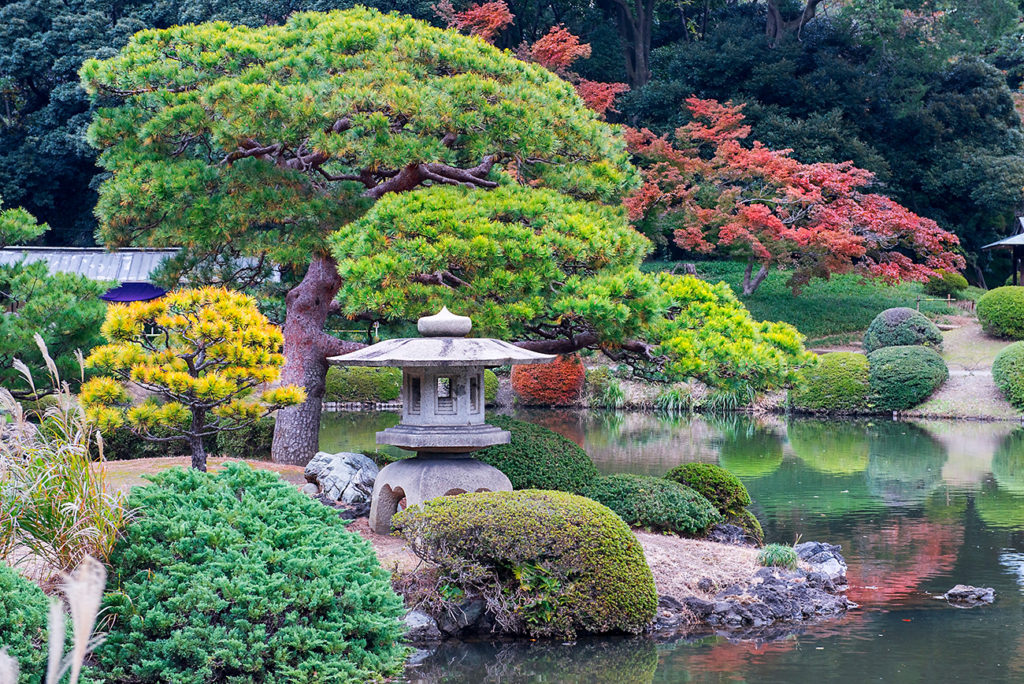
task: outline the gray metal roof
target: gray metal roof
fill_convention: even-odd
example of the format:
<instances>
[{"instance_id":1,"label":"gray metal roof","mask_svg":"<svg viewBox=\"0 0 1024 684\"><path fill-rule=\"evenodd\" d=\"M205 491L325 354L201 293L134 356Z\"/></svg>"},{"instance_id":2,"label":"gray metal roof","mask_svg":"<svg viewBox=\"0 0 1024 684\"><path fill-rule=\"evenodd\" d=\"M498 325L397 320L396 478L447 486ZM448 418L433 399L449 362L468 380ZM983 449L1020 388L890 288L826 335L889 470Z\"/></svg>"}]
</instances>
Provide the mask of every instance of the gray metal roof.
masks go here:
<instances>
[{"instance_id":1,"label":"gray metal roof","mask_svg":"<svg viewBox=\"0 0 1024 684\"><path fill-rule=\"evenodd\" d=\"M1018 217L1019 226L1017 234L989 244L982 247L982 249L986 249L1004 247L1024 246L1024 217Z\"/></svg>"},{"instance_id":2,"label":"gray metal roof","mask_svg":"<svg viewBox=\"0 0 1024 684\"><path fill-rule=\"evenodd\" d=\"M27 262L46 261L51 274L61 272L81 275L93 280L113 282L148 282L152 273L163 260L177 253L178 249L149 249L133 248L111 251L101 248L33 247L8 247L0 250L0 266L16 263L23 259Z\"/></svg>"}]
</instances>

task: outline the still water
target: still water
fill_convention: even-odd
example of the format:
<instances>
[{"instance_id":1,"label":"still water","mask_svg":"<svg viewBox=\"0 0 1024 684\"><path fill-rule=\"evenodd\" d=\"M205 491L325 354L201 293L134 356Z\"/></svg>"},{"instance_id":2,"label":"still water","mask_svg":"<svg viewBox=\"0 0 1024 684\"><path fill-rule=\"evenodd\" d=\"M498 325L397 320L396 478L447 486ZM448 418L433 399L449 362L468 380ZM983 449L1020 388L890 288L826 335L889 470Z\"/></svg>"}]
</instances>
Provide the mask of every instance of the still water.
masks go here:
<instances>
[{"instance_id":1,"label":"still water","mask_svg":"<svg viewBox=\"0 0 1024 684\"><path fill-rule=\"evenodd\" d=\"M570 643L448 643L407 669L407 682L494 683L872 682L1024 682L1024 430L1013 423L852 421L732 417L716 419L632 413L543 412L518 412L517 417L545 425L582 444L603 473L629 472L659 476L680 462L716 462L739 476L748 488L769 541L820 540L840 544L849 564L850 598L861 606L843 618L805 626L792 635L775 641L733 643L722 637L660 643L644 638L599 638ZM328 450L373 450L375 431L398 422L392 414L332 414L325 417L321 445ZM959 583L995 587L996 603L990 606L963 611L931 597Z\"/></svg>"}]
</instances>

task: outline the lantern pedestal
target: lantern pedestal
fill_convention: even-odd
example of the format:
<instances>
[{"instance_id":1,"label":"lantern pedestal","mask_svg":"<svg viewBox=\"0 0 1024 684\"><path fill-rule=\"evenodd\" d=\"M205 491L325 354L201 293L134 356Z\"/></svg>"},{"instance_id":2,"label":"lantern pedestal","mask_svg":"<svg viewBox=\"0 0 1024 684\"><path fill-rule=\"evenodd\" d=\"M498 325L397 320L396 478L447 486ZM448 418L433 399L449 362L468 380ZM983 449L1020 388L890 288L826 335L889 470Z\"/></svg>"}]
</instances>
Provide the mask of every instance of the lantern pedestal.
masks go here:
<instances>
[{"instance_id":1,"label":"lantern pedestal","mask_svg":"<svg viewBox=\"0 0 1024 684\"><path fill-rule=\"evenodd\" d=\"M390 535L392 518L397 511L401 501L405 498L406 506L414 506L436 497L482 491L512 491L511 481L500 470L463 454L444 456L437 454L428 454L395 462L388 465L379 472L374 485L369 518L369 527L375 534Z\"/></svg>"}]
</instances>

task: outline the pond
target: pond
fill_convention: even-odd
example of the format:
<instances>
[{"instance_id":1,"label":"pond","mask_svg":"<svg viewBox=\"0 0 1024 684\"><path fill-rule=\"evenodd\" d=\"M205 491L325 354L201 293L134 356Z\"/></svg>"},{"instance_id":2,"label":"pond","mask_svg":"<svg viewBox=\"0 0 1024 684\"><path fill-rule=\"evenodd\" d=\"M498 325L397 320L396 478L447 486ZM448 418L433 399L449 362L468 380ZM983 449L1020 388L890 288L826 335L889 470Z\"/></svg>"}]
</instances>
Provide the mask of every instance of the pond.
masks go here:
<instances>
[{"instance_id":1,"label":"pond","mask_svg":"<svg viewBox=\"0 0 1024 684\"><path fill-rule=\"evenodd\" d=\"M849 597L861 606L840 619L805 625L790 636L769 642L733 642L721 637L663 643L644 638L600 637L569 643L448 643L408 667L406 681L417 683L681 682L919 682L1024 682L1024 429L1012 423L866 420L849 421L742 417L669 417L652 413L516 412L517 417L545 425L580 443L604 473L629 472L660 476L680 462L715 462L737 474L748 488L769 541L818 540L841 544L849 565ZM392 414L332 414L325 417L321 445L331 451L374 449L374 432L398 421ZM997 601L991 606L962 611L932 597L959 583L995 587Z\"/></svg>"}]
</instances>

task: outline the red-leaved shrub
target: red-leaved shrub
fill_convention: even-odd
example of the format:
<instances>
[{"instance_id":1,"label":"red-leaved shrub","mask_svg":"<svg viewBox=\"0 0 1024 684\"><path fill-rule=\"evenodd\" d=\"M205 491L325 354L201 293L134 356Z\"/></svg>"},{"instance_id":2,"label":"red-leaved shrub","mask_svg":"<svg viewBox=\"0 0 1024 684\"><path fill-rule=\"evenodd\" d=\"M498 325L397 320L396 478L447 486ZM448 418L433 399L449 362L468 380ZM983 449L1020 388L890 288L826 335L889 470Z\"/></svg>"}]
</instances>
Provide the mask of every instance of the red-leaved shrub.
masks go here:
<instances>
[{"instance_id":1,"label":"red-leaved shrub","mask_svg":"<svg viewBox=\"0 0 1024 684\"><path fill-rule=\"evenodd\" d=\"M521 365L513 367L511 377L513 391L520 403L532 406L563 406L572 404L581 397L585 379L583 363L576 354L560 356L552 363L539 365Z\"/></svg>"}]
</instances>

